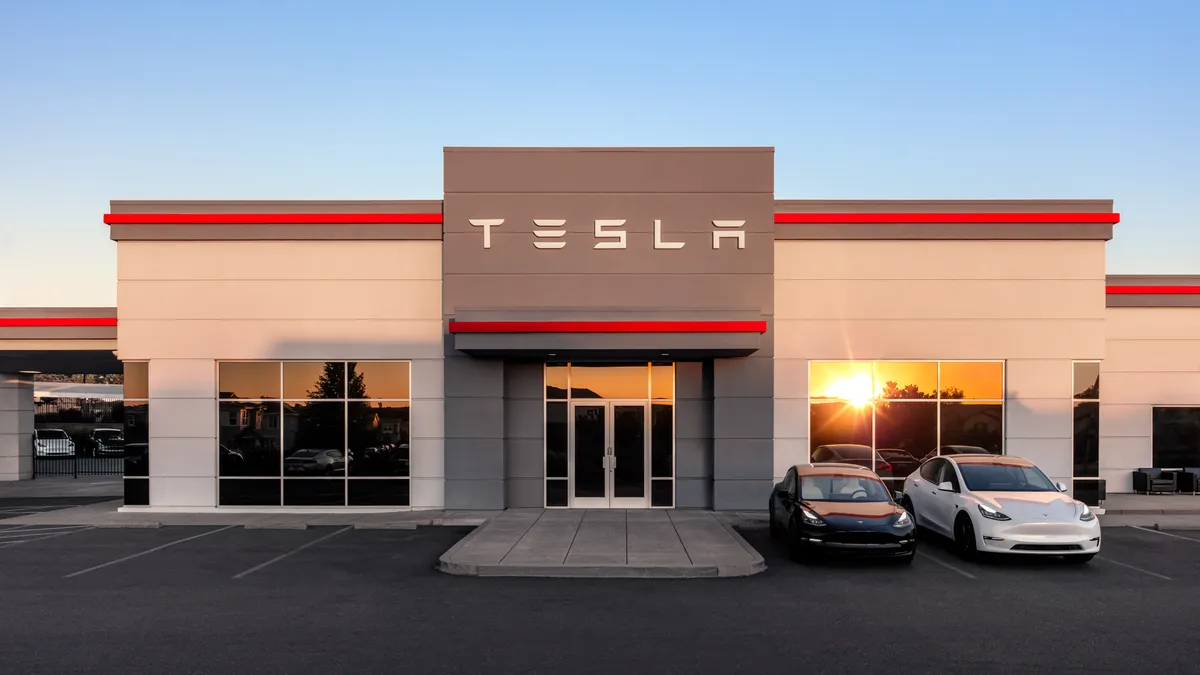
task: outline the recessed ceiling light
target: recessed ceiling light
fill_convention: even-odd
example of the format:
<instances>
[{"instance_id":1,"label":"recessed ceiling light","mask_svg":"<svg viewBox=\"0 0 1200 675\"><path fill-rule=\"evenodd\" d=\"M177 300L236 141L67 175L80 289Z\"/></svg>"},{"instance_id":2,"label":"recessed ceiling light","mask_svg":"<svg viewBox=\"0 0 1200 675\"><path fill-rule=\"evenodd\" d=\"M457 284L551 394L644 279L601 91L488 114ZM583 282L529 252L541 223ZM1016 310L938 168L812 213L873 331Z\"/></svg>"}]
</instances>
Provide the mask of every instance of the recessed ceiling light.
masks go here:
<instances>
[{"instance_id":1,"label":"recessed ceiling light","mask_svg":"<svg viewBox=\"0 0 1200 675\"><path fill-rule=\"evenodd\" d=\"M22 370L18 371L21 374L41 374L41 371L33 370Z\"/></svg>"}]
</instances>

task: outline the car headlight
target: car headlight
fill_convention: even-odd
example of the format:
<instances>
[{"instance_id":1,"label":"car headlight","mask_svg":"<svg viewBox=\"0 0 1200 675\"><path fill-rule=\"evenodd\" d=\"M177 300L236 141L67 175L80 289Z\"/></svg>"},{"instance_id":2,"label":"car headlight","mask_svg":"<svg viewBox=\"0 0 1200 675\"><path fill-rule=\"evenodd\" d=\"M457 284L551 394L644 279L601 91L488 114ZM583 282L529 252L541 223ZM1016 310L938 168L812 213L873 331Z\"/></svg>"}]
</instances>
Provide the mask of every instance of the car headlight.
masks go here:
<instances>
[{"instance_id":1,"label":"car headlight","mask_svg":"<svg viewBox=\"0 0 1200 675\"><path fill-rule=\"evenodd\" d=\"M1082 512L1079 518L1082 521L1087 522L1092 521L1096 519L1095 515L1086 504L1081 504L1082 508Z\"/></svg>"},{"instance_id":2,"label":"car headlight","mask_svg":"<svg viewBox=\"0 0 1200 675\"><path fill-rule=\"evenodd\" d=\"M908 526L911 522L911 517L907 511L902 511L893 524L896 527L903 527Z\"/></svg>"},{"instance_id":3,"label":"car headlight","mask_svg":"<svg viewBox=\"0 0 1200 675\"><path fill-rule=\"evenodd\" d=\"M802 521L806 524L813 526L825 526L826 524L818 515L803 507L799 507Z\"/></svg>"},{"instance_id":4,"label":"car headlight","mask_svg":"<svg viewBox=\"0 0 1200 675\"><path fill-rule=\"evenodd\" d=\"M1012 519L1004 514L984 504L979 504L978 508L983 517L998 521L1007 521Z\"/></svg>"}]
</instances>

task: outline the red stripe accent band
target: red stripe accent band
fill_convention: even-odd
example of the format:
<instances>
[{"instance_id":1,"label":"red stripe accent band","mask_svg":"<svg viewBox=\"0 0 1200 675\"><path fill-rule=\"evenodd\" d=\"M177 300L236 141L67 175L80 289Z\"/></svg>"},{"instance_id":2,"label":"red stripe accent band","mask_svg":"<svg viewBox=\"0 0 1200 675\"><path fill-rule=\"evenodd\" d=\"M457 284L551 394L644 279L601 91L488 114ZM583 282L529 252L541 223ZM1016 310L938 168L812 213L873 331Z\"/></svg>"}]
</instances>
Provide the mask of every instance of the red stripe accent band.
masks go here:
<instances>
[{"instance_id":1,"label":"red stripe accent band","mask_svg":"<svg viewBox=\"0 0 1200 675\"><path fill-rule=\"evenodd\" d=\"M1120 221L1120 213L776 213L774 223L779 224L875 224L918 223L1089 223L1114 224Z\"/></svg>"},{"instance_id":2,"label":"red stripe accent band","mask_svg":"<svg viewBox=\"0 0 1200 675\"><path fill-rule=\"evenodd\" d=\"M1155 295L1200 295L1200 286L1106 286L1106 293L1114 295L1134 294Z\"/></svg>"},{"instance_id":3,"label":"red stripe accent band","mask_svg":"<svg viewBox=\"0 0 1200 675\"><path fill-rule=\"evenodd\" d=\"M764 333L767 329L766 321L512 321L489 321L469 322L449 321L450 333L719 333Z\"/></svg>"},{"instance_id":4,"label":"red stripe accent band","mask_svg":"<svg viewBox=\"0 0 1200 675\"><path fill-rule=\"evenodd\" d=\"M30 318L24 317L10 318L0 318L0 327L16 327L20 328L31 327L114 327L118 325L116 317L100 318Z\"/></svg>"},{"instance_id":5,"label":"red stripe accent band","mask_svg":"<svg viewBox=\"0 0 1200 675\"><path fill-rule=\"evenodd\" d=\"M151 214L137 213L139 214L104 214L105 224L373 224L440 224L444 221L441 213L400 214L396 213L374 213L352 214L339 213L317 214L311 213L295 214Z\"/></svg>"}]
</instances>

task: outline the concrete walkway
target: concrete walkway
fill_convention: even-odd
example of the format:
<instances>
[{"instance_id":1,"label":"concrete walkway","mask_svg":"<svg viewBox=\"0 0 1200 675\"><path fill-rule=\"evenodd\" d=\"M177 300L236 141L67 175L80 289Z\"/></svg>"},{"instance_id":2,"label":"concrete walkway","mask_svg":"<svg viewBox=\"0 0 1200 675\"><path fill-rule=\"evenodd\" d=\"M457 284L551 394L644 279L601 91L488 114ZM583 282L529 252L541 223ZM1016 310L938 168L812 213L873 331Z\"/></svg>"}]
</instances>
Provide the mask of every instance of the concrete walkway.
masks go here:
<instances>
[{"instance_id":1,"label":"concrete walkway","mask_svg":"<svg viewBox=\"0 0 1200 675\"><path fill-rule=\"evenodd\" d=\"M652 510L568 510L510 509L468 535L440 558L438 568L447 574L474 576L569 577L641 577L676 578L750 576L766 569L764 559L723 520L711 512Z\"/></svg>"}]
</instances>

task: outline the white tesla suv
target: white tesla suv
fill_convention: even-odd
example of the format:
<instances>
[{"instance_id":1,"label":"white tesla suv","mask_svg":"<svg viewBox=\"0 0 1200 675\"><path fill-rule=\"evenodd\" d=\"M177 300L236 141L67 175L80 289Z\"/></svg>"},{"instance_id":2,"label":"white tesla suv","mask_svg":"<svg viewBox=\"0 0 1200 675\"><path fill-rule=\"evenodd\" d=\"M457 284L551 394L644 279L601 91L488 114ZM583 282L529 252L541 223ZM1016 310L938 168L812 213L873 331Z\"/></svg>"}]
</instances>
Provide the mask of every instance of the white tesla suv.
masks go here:
<instances>
[{"instance_id":1,"label":"white tesla suv","mask_svg":"<svg viewBox=\"0 0 1200 675\"><path fill-rule=\"evenodd\" d=\"M953 539L961 555L968 557L980 552L1062 556L1070 562L1086 563L1100 551L1101 529L1097 518L1086 505L1064 494L1066 486L1054 483L1033 463L1021 458L989 455L956 455L931 458L906 478L901 504L910 512L918 526Z\"/></svg>"}]
</instances>

